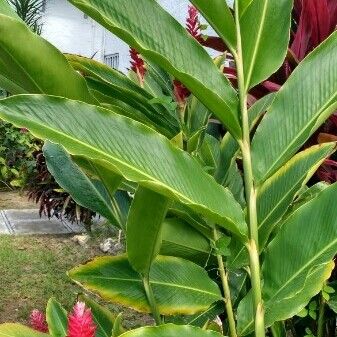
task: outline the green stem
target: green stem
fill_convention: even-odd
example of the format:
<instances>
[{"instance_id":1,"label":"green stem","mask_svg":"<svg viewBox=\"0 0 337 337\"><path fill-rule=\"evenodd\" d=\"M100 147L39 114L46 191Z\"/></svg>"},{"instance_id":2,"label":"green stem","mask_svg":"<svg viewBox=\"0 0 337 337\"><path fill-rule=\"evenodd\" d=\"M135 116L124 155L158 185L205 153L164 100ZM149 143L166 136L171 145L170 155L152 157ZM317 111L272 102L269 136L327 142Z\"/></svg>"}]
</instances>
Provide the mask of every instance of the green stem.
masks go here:
<instances>
[{"instance_id":1,"label":"green stem","mask_svg":"<svg viewBox=\"0 0 337 337\"><path fill-rule=\"evenodd\" d=\"M148 302L150 306L153 317L156 323L156 325L161 325L162 323L161 317L159 312L155 298L153 293L152 288L149 281L149 277L147 276L143 278L143 284L144 288L147 298Z\"/></svg>"},{"instance_id":2,"label":"green stem","mask_svg":"<svg viewBox=\"0 0 337 337\"><path fill-rule=\"evenodd\" d=\"M217 255L218 267L222 284L223 289L225 298L224 299L225 307L227 315L229 326L229 331L230 337L237 337L235 321L234 316L230 290L228 280L228 275L226 272L222 256L218 254ZM214 239L216 242L219 238L219 235L217 230L215 227L213 233Z\"/></svg>"},{"instance_id":3,"label":"green stem","mask_svg":"<svg viewBox=\"0 0 337 337\"><path fill-rule=\"evenodd\" d=\"M237 36L237 54L234 55L236 62L239 93L242 128L242 140L240 143L242 154L244 174L244 179L245 191L248 213L249 231L250 239L247 245L250 258L251 281L252 285L253 300L253 304L255 316L255 337L265 337L264 320L264 311L262 299L260 264L258 247L259 249L258 231L256 191L254 184L252 165L251 152L250 129L249 124L247 102L247 93L245 89L245 83L243 63L243 57L241 35L239 17L238 0L235 0L235 13Z\"/></svg>"},{"instance_id":4,"label":"green stem","mask_svg":"<svg viewBox=\"0 0 337 337\"><path fill-rule=\"evenodd\" d=\"M318 327L317 325L317 337L324 337L324 323L325 305L325 300L321 294L321 296L319 308Z\"/></svg>"}]
</instances>

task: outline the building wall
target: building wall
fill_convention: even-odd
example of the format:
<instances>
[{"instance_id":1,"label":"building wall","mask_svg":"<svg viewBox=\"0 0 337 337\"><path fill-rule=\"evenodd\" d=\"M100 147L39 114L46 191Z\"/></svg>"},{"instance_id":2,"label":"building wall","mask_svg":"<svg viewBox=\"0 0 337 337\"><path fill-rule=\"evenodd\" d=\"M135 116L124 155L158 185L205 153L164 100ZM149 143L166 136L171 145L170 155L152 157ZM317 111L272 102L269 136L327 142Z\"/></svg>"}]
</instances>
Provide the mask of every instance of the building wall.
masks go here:
<instances>
[{"instance_id":1,"label":"building wall","mask_svg":"<svg viewBox=\"0 0 337 337\"><path fill-rule=\"evenodd\" d=\"M44 25L42 35L64 53L73 53L88 57L92 57L97 60L104 61L104 56L110 54L119 53L119 70L126 71L129 66L129 48L125 43L103 28L94 21L86 16L66 0L47 0L46 7L46 11L43 20ZM159 3L172 15L180 22L184 24L187 13L187 9L189 2L188 0L159 0Z\"/></svg>"}]
</instances>

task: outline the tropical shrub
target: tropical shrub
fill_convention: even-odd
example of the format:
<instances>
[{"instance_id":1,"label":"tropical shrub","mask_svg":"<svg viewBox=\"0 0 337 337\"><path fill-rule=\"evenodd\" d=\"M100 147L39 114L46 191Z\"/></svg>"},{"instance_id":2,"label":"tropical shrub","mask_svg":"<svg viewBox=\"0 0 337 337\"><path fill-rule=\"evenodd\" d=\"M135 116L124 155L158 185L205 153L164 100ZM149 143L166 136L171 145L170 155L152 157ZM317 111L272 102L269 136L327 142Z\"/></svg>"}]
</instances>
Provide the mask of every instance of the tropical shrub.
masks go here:
<instances>
[{"instance_id":1,"label":"tropical shrub","mask_svg":"<svg viewBox=\"0 0 337 337\"><path fill-rule=\"evenodd\" d=\"M24 129L20 129L13 127L10 123L4 122L0 122L0 180L3 188L21 188L25 187L30 178L35 175L35 166L34 153L38 151L41 147L41 142L34 137Z\"/></svg>"},{"instance_id":2,"label":"tropical shrub","mask_svg":"<svg viewBox=\"0 0 337 337\"><path fill-rule=\"evenodd\" d=\"M303 334L323 336L329 319L325 317L326 303L333 309L333 285L327 283L334 267L333 258L337 249L337 210L334 203L337 193L337 184L307 186L308 181L323 161L335 151L336 143L329 142L302 149L304 144L337 108L337 34L333 33L298 65L278 92L264 97L248 108L248 100L252 91L280 68L286 56L289 42L293 4L291 0L239 0L235 2L234 15L224 1L193 0L194 4L218 34L230 55L212 60L194 35L182 27L153 0L69 0L76 6L133 47L134 68L130 78L95 61L73 55L64 55L40 37L34 34L5 6L0 6L0 85L15 95L0 101L0 117L19 127L27 127L37 138L46 139L44 154L54 177L80 204L99 213L126 233L127 255L99 257L68 272L69 276L82 287L104 298L152 315L158 327L147 327L125 332L121 336L219 336L227 333L231 336L284 336L296 315L317 315L317 325L303 327ZM2 325L0 331L11 336L40 336L17 325ZM229 60L235 62L238 91L222 72ZM212 321L217 314L222 318L223 332L207 331L214 328ZM227 132L210 133L209 122L216 120Z\"/></svg>"}]
</instances>

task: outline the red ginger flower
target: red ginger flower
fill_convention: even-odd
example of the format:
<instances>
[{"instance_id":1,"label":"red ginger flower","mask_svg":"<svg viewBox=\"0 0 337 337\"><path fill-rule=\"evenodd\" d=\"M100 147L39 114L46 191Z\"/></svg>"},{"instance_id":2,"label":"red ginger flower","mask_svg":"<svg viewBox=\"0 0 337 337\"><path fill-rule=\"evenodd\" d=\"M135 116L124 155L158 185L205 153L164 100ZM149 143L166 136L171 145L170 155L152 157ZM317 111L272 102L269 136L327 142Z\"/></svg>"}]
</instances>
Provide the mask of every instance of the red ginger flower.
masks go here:
<instances>
[{"instance_id":1,"label":"red ginger flower","mask_svg":"<svg viewBox=\"0 0 337 337\"><path fill-rule=\"evenodd\" d=\"M30 316L30 325L34 330L45 333L46 332L48 332L48 327L46 321L46 319L44 313L43 313L38 310L33 310Z\"/></svg>"},{"instance_id":2,"label":"red ginger flower","mask_svg":"<svg viewBox=\"0 0 337 337\"><path fill-rule=\"evenodd\" d=\"M203 42L203 39L201 35L200 28L199 13L197 9L193 6L189 5L188 8L188 15L186 21L186 29L194 39L196 39L199 43ZM190 94L190 91L179 81L174 79L173 84L174 94L177 102L180 106L184 105L187 98Z\"/></svg>"},{"instance_id":3,"label":"red ginger flower","mask_svg":"<svg viewBox=\"0 0 337 337\"><path fill-rule=\"evenodd\" d=\"M193 6L189 5L188 8L188 16L186 20L186 28L190 35L195 38L198 42L202 42L203 40L202 36L201 35L200 28L199 13L197 9Z\"/></svg>"},{"instance_id":4,"label":"red ginger flower","mask_svg":"<svg viewBox=\"0 0 337 337\"><path fill-rule=\"evenodd\" d=\"M96 328L90 308L86 310L85 303L81 302L77 302L74 307L73 311L68 317L68 330L67 337L95 337Z\"/></svg>"},{"instance_id":5,"label":"red ginger flower","mask_svg":"<svg viewBox=\"0 0 337 337\"><path fill-rule=\"evenodd\" d=\"M141 84L142 84L146 73L145 63L143 59L141 57L139 53L136 49L132 48L130 48L131 66L131 70L134 71L137 75Z\"/></svg>"}]
</instances>

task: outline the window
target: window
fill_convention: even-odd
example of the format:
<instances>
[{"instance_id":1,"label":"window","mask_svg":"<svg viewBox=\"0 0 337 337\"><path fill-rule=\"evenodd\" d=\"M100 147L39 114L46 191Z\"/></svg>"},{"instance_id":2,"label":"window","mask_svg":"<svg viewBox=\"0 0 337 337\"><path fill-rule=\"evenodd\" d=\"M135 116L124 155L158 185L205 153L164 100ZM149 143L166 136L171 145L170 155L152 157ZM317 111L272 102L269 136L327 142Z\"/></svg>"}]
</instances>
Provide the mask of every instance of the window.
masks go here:
<instances>
[{"instance_id":1,"label":"window","mask_svg":"<svg viewBox=\"0 0 337 337\"><path fill-rule=\"evenodd\" d=\"M109 54L104 56L104 63L112 68L117 69L118 69L119 65L119 53L115 53L113 54Z\"/></svg>"}]
</instances>

